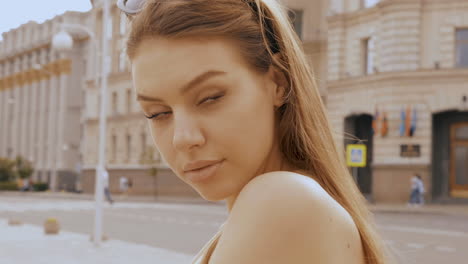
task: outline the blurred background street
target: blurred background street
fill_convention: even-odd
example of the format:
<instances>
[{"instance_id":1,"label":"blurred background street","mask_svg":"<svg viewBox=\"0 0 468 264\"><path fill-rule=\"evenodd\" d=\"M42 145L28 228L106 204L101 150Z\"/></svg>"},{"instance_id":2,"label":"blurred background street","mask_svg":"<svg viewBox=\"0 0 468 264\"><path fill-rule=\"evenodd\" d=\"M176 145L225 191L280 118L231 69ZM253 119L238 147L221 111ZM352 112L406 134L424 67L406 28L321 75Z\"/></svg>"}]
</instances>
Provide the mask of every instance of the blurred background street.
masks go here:
<instances>
[{"instance_id":1,"label":"blurred background street","mask_svg":"<svg viewBox=\"0 0 468 264\"><path fill-rule=\"evenodd\" d=\"M145 201L133 201L118 200L112 205L106 204L104 210L104 234L111 239L103 244L116 240L139 245L145 245L169 251L164 254L167 259L167 264L176 263L186 263L215 233L227 217L226 208L222 203L210 204L197 200L185 201L169 200L157 202ZM420 263L429 264L452 263L465 263L468 258L468 209L458 206L408 208L407 206L383 205L372 207L379 229L383 235L386 243L401 263ZM52 195L47 198L21 194L20 195L0 195L0 219L5 222L9 219L17 219L26 224L41 226L48 217L58 218L63 230L88 236L92 233L94 206L92 201L84 199L70 199L56 198ZM2 240L0 249L5 254L12 243ZM46 253L48 249L44 248L42 243L37 243L36 247ZM112 258L119 259L119 254L107 259L112 263ZM11 226L3 227L11 230L19 227ZM35 248L29 248L31 253Z\"/></svg>"}]
</instances>

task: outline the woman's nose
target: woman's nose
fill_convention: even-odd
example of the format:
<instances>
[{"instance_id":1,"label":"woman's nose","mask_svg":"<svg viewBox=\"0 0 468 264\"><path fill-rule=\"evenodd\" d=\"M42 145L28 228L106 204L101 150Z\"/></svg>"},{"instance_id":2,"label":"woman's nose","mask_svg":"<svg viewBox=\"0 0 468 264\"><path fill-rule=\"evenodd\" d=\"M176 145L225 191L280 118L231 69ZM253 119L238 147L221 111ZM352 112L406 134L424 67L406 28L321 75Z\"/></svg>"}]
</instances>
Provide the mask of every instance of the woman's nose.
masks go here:
<instances>
[{"instance_id":1,"label":"woman's nose","mask_svg":"<svg viewBox=\"0 0 468 264\"><path fill-rule=\"evenodd\" d=\"M200 147L205 143L205 139L201 130L199 126L194 119L187 118L179 118L175 120L174 129L173 144L176 149L180 151L189 151L196 147Z\"/></svg>"}]
</instances>

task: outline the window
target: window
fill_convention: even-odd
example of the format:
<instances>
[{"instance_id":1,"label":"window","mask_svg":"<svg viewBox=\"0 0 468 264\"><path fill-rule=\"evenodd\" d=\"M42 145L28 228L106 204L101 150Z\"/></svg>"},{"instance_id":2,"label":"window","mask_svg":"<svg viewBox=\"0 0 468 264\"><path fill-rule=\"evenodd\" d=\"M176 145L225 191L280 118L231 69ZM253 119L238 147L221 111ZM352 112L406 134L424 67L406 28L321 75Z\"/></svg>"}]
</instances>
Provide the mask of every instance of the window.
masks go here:
<instances>
[{"instance_id":1,"label":"window","mask_svg":"<svg viewBox=\"0 0 468 264\"><path fill-rule=\"evenodd\" d=\"M98 117L100 116L101 108L100 110L101 103L101 99L100 99L101 97L99 93L96 98L96 109L95 116ZM90 116L92 114L91 112Z\"/></svg>"},{"instance_id":2,"label":"window","mask_svg":"<svg viewBox=\"0 0 468 264\"><path fill-rule=\"evenodd\" d=\"M468 28L464 28L466 29L457 29L456 32L456 45L455 43L456 49L456 67L468 67Z\"/></svg>"},{"instance_id":3,"label":"window","mask_svg":"<svg viewBox=\"0 0 468 264\"><path fill-rule=\"evenodd\" d=\"M113 34L113 30L112 17L109 17L108 21L106 22L107 24L107 32L106 37L107 39L111 39Z\"/></svg>"},{"instance_id":4,"label":"window","mask_svg":"<svg viewBox=\"0 0 468 264\"><path fill-rule=\"evenodd\" d=\"M126 55L125 50L121 50L119 56L119 71L122 72L126 71Z\"/></svg>"},{"instance_id":5,"label":"window","mask_svg":"<svg viewBox=\"0 0 468 264\"><path fill-rule=\"evenodd\" d=\"M141 153L143 154L141 154L143 158L146 154L146 133L143 132L141 135Z\"/></svg>"},{"instance_id":6,"label":"window","mask_svg":"<svg viewBox=\"0 0 468 264\"><path fill-rule=\"evenodd\" d=\"M35 62L33 61L33 57L31 53L26 56L27 65L25 67L28 69L34 66L32 65L35 65Z\"/></svg>"},{"instance_id":7,"label":"window","mask_svg":"<svg viewBox=\"0 0 468 264\"><path fill-rule=\"evenodd\" d=\"M120 34L121 36L125 35L126 32L127 20L126 16L124 12L121 12L120 15Z\"/></svg>"},{"instance_id":8,"label":"window","mask_svg":"<svg viewBox=\"0 0 468 264\"><path fill-rule=\"evenodd\" d=\"M361 4L364 8L368 8L373 6L377 4L380 0L362 0Z\"/></svg>"},{"instance_id":9,"label":"window","mask_svg":"<svg viewBox=\"0 0 468 264\"><path fill-rule=\"evenodd\" d=\"M289 18L292 25L296 33L301 40L302 38L302 33L303 15L303 11L301 10L289 10L288 13Z\"/></svg>"},{"instance_id":10,"label":"window","mask_svg":"<svg viewBox=\"0 0 468 264\"><path fill-rule=\"evenodd\" d=\"M126 160L129 161L131 156L131 135L127 135L126 140Z\"/></svg>"},{"instance_id":11,"label":"window","mask_svg":"<svg viewBox=\"0 0 468 264\"><path fill-rule=\"evenodd\" d=\"M112 135L111 150L111 161L116 161L117 151L117 139L116 135Z\"/></svg>"},{"instance_id":12,"label":"window","mask_svg":"<svg viewBox=\"0 0 468 264\"><path fill-rule=\"evenodd\" d=\"M128 89L127 92L127 113L131 113L132 111L132 99L131 95L132 95L131 89Z\"/></svg>"},{"instance_id":13,"label":"window","mask_svg":"<svg viewBox=\"0 0 468 264\"><path fill-rule=\"evenodd\" d=\"M112 111L113 115L115 115L119 112L117 111L118 109L118 97L117 92L113 92L112 95Z\"/></svg>"},{"instance_id":14,"label":"window","mask_svg":"<svg viewBox=\"0 0 468 264\"><path fill-rule=\"evenodd\" d=\"M372 38L366 38L361 40L362 61L362 71L364 75L372 74L374 71L373 58L374 60L373 40Z\"/></svg>"}]
</instances>

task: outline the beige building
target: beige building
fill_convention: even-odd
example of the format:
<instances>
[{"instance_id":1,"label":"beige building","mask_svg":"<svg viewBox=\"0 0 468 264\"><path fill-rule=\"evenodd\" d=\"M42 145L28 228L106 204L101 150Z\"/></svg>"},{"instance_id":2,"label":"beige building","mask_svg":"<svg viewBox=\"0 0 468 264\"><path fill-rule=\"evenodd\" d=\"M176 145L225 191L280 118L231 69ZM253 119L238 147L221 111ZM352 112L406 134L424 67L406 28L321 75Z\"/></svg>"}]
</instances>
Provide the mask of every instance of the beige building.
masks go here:
<instances>
[{"instance_id":1,"label":"beige building","mask_svg":"<svg viewBox=\"0 0 468 264\"><path fill-rule=\"evenodd\" d=\"M80 163L80 153L79 149L81 134L82 78L84 66L83 58L86 53L86 43L81 35L72 34L75 38L75 44L72 51L64 53L60 53L51 49L51 39L59 30L59 25L63 23L80 24L86 22L87 13L68 12L40 24L30 22L2 34L3 40L0 44L0 156L12 158L20 155L32 162L36 171L33 177L33 181L48 182L53 190L65 189L74 190Z\"/></svg>"},{"instance_id":2,"label":"beige building","mask_svg":"<svg viewBox=\"0 0 468 264\"><path fill-rule=\"evenodd\" d=\"M329 7L329 0L279 0L289 11L289 15L296 32L302 41L304 50L309 59L314 71L316 77L316 81L323 99L325 102L326 100L327 58L328 60L327 53L327 14Z\"/></svg>"},{"instance_id":3,"label":"beige building","mask_svg":"<svg viewBox=\"0 0 468 264\"><path fill-rule=\"evenodd\" d=\"M367 167L357 169L357 182L363 193L375 202L407 202L410 190L410 179L413 173L420 173L425 183L426 199L439 202L468 199L468 2L464 0L383 0L379 1L331 0L328 21L328 108L336 134L351 133L364 140L368 148ZM377 112L374 132L372 128L372 121ZM339 145L344 146L346 140L338 138ZM356 142L348 139L345 144Z\"/></svg>"}]
</instances>

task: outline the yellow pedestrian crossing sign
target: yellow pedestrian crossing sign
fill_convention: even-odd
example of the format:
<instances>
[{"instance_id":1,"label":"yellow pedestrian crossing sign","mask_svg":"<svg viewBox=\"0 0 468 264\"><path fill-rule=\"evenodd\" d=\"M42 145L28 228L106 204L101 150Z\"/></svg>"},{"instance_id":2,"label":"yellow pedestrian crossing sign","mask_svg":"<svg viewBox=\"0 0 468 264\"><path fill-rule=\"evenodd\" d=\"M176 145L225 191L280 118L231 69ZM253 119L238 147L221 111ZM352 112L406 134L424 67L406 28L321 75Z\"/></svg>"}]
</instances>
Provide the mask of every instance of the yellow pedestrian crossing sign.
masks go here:
<instances>
[{"instance_id":1,"label":"yellow pedestrian crossing sign","mask_svg":"<svg viewBox=\"0 0 468 264\"><path fill-rule=\"evenodd\" d=\"M346 154L347 166L352 167L366 167L366 160L367 150L366 145L362 144L349 144L347 145Z\"/></svg>"}]
</instances>

